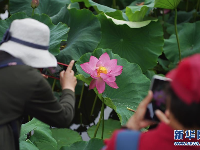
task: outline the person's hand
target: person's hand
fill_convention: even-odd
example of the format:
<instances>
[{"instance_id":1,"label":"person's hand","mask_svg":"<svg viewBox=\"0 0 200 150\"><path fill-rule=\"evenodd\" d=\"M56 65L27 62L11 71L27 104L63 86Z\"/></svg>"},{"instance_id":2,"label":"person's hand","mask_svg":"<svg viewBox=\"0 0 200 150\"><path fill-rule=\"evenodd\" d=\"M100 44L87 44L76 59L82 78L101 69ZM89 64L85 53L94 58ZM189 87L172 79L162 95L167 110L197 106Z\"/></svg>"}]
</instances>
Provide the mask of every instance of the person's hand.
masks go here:
<instances>
[{"instance_id":1,"label":"person's hand","mask_svg":"<svg viewBox=\"0 0 200 150\"><path fill-rule=\"evenodd\" d=\"M150 125L155 124L155 122L149 120L145 120L144 118L146 111L146 109L148 105L151 101L153 97L153 95L152 91L149 91L148 95L144 98L144 99L139 105L137 109L135 114L130 118L126 125L127 127L128 128L134 130L139 130Z\"/></svg>"},{"instance_id":2,"label":"person's hand","mask_svg":"<svg viewBox=\"0 0 200 150\"><path fill-rule=\"evenodd\" d=\"M166 124L170 124L170 120L167 118L167 114L165 114L160 110L156 110L155 113L158 118L160 121L165 123ZM168 109L167 111L166 109L165 113L169 113ZM169 115L168 114L168 116L169 116Z\"/></svg>"},{"instance_id":3,"label":"person's hand","mask_svg":"<svg viewBox=\"0 0 200 150\"><path fill-rule=\"evenodd\" d=\"M66 71L64 71L60 72L60 83L62 87L63 91L65 89L69 89L73 91L73 92L75 91L75 87L77 83L76 77L74 75L74 70L73 72L72 68L74 64L74 60L72 60L69 65Z\"/></svg>"},{"instance_id":4,"label":"person's hand","mask_svg":"<svg viewBox=\"0 0 200 150\"><path fill-rule=\"evenodd\" d=\"M49 79L47 78L49 77L44 74L40 74L46 79Z\"/></svg>"}]
</instances>

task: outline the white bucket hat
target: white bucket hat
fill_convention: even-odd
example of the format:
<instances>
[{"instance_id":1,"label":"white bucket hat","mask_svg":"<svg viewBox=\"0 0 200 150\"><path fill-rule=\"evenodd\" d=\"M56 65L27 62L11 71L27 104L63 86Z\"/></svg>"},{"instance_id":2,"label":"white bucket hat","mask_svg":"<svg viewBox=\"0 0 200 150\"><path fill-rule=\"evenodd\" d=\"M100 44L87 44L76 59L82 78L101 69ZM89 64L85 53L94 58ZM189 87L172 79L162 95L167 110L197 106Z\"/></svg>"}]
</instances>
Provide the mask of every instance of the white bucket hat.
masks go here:
<instances>
[{"instance_id":1,"label":"white bucket hat","mask_svg":"<svg viewBox=\"0 0 200 150\"><path fill-rule=\"evenodd\" d=\"M55 57L48 51L50 35L50 31L47 25L44 24L36 20L28 18L25 19L15 20L11 23L11 24L10 28L5 34L0 46L0 50L8 53L15 57L20 59L27 65L31 66L35 68L39 68L56 67L57 65L57 61Z\"/></svg>"}]
</instances>

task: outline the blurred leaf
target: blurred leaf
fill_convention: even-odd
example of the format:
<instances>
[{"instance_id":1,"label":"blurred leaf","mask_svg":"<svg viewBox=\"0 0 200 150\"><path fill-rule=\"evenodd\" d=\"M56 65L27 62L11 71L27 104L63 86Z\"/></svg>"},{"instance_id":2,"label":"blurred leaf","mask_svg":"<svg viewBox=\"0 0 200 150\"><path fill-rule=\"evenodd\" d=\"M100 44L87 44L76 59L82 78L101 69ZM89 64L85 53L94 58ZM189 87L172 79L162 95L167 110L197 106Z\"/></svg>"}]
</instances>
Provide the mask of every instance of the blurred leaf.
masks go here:
<instances>
[{"instance_id":1,"label":"blurred leaf","mask_svg":"<svg viewBox=\"0 0 200 150\"><path fill-rule=\"evenodd\" d=\"M40 0L39 5L35 10L35 14L45 14L51 17L55 15L59 12L61 8L67 4L67 5L71 5L71 4L70 0L44 0ZM32 10L31 3L32 0L9 0L9 10L11 14L13 14L19 12L24 12L29 16L33 15L32 14Z\"/></svg>"},{"instance_id":2,"label":"blurred leaf","mask_svg":"<svg viewBox=\"0 0 200 150\"><path fill-rule=\"evenodd\" d=\"M105 17L108 19L111 19L114 24L119 25L126 25L130 27L131 28L140 28L146 26L152 22L150 21L157 21L157 19L152 20L148 20L139 22L135 22L129 21L118 20L106 15L105 13ZM98 18L100 19L101 22L101 16L104 16L101 14L99 16L98 14Z\"/></svg>"},{"instance_id":3,"label":"blurred leaf","mask_svg":"<svg viewBox=\"0 0 200 150\"><path fill-rule=\"evenodd\" d=\"M89 62L90 56L94 56L98 58L104 53L107 52L109 55L111 59L116 59L118 60L117 64L123 66L123 70L122 74L116 77L116 82L119 88L118 89L114 89L106 85L105 92L104 90L103 94L98 94L98 95L101 100L104 98L105 104L114 109L117 113L121 122L121 124L125 124L130 117L132 116L133 112L127 110L127 107L136 110L137 106L146 95L149 89L150 80L143 74L140 68L137 64L131 63L126 60L115 54L113 54L111 50L97 49L92 53L88 53L84 55L77 61L76 66L76 67L78 71L81 75L75 77L78 77L76 78L83 81L89 85L91 81L91 78L88 79L89 75L87 74L81 69L80 64L82 64L86 62ZM97 93L96 89L95 87L95 92Z\"/></svg>"},{"instance_id":4,"label":"blurred leaf","mask_svg":"<svg viewBox=\"0 0 200 150\"><path fill-rule=\"evenodd\" d=\"M159 22L152 22L148 25L147 26L140 28L130 28L126 25L117 25L112 22L112 20L108 19L104 16L103 15L99 15L98 17L101 22L102 36L102 37L101 41L97 48L108 48L112 49L113 53L120 55L120 57L127 59L130 62L139 64L143 71L148 70L146 69L151 69L157 64L157 60L158 56L162 53L162 48L164 43L162 27ZM140 26L141 27L141 22L137 22Z\"/></svg>"},{"instance_id":5,"label":"blurred leaf","mask_svg":"<svg viewBox=\"0 0 200 150\"><path fill-rule=\"evenodd\" d=\"M72 130L68 129L59 129L53 128L55 129L51 129L53 138L57 141L57 150L58 150L63 146L65 146L70 145L78 141L82 141L82 139L79 133L76 132Z\"/></svg>"},{"instance_id":6,"label":"blurred leaf","mask_svg":"<svg viewBox=\"0 0 200 150\"><path fill-rule=\"evenodd\" d=\"M145 16L149 8L146 6L128 6L130 7L126 7L126 15L127 15L129 20L134 22L138 22L143 21L143 19Z\"/></svg>"},{"instance_id":7,"label":"blurred leaf","mask_svg":"<svg viewBox=\"0 0 200 150\"><path fill-rule=\"evenodd\" d=\"M181 0L155 0L155 4L154 7L159 8L169 9L173 9L177 8L177 7Z\"/></svg>"},{"instance_id":8,"label":"blurred leaf","mask_svg":"<svg viewBox=\"0 0 200 150\"><path fill-rule=\"evenodd\" d=\"M60 12L56 16L52 18L53 23L56 24L59 22L61 22L65 23L69 26L70 30L68 36L67 43L66 41L66 46L57 56L58 61L63 63L68 64L72 59L77 60L84 54L92 51L96 48L101 39L101 26L99 21L95 15L93 15L91 11L84 9L80 10L74 9L75 8L69 10L65 7L63 7Z\"/></svg>"},{"instance_id":9,"label":"blurred leaf","mask_svg":"<svg viewBox=\"0 0 200 150\"><path fill-rule=\"evenodd\" d=\"M70 0L73 2L84 2L85 6L87 7L91 7L91 6L95 8L96 11L97 9L97 13L100 12L105 12L103 13L109 12L113 12L117 10L112 8L111 8L104 5L102 5L92 1L93 0Z\"/></svg>"},{"instance_id":10,"label":"blurred leaf","mask_svg":"<svg viewBox=\"0 0 200 150\"><path fill-rule=\"evenodd\" d=\"M121 127L121 126L120 122L115 120L110 119L108 120L104 120L104 133L103 138L105 139L110 138L114 130L122 128ZM87 130L87 132L90 138L93 138L95 131L97 125L95 125L91 127ZM102 129L102 120L98 130L96 137L97 138L101 139Z\"/></svg>"},{"instance_id":11,"label":"blurred leaf","mask_svg":"<svg viewBox=\"0 0 200 150\"><path fill-rule=\"evenodd\" d=\"M59 150L99 150L104 146L103 141L104 140L94 138L89 141L82 141L76 142L70 146L63 147Z\"/></svg>"},{"instance_id":12,"label":"blurred leaf","mask_svg":"<svg viewBox=\"0 0 200 150\"><path fill-rule=\"evenodd\" d=\"M178 33L180 45L181 51L181 57L184 58L188 56L192 55L196 53L200 53L200 41L199 43L200 35L200 21L193 23L185 23L182 28ZM177 64L179 61L179 55L177 43L175 34L173 34L170 38L165 40L164 51L164 52L166 56L172 63Z\"/></svg>"}]
</instances>

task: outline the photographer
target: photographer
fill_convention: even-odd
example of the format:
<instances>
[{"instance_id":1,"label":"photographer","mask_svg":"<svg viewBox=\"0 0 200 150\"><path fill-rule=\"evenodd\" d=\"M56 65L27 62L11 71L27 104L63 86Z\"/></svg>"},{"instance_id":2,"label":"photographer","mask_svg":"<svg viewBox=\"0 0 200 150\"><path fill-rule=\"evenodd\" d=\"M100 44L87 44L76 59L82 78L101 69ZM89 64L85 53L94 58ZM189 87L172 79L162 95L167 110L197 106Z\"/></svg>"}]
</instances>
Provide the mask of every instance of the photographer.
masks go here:
<instances>
[{"instance_id":1,"label":"photographer","mask_svg":"<svg viewBox=\"0 0 200 150\"><path fill-rule=\"evenodd\" d=\"M147 106L151 101L153 97L153 93L150 91L145 99L139 105L136 112L130 119L127 123L126 128L131 130L121 130L115 131L111 138L105 141L106 146L102 150L165 150L186 150L199 149L200 137L200 118L199 120L200 112L200 54L197 54L184 59L181 61L177 68L171 71L166 75L173 80L165 87L165 91L167 96L166 101L166 109L165 113L161 112L160 110L156 110L156 116L160 119L161 123L160 122L156 129L152 129L147 132L140 133L139 130L150 125L154 124L154 122L144 119L145 114Z\"/></svg>"},{"instance_id":2,"label":"photographer","mask_svg":"<svg viewBox=\"0 0 200 150\"><path fill-rule=\"evenodd\" d=\"M69 126L74 116L75 98L75 87L77 83L76 78L72 69L74 62L72 60L66 71L62 71L60 74L60 81L62 88L62 95L59 102L56 100L52 92L50 85L36 68L40 68L57 67L57 60L48 50L50 35L50 30L46 25L36 20L26 18L28 19L14 20L11 24L10 29L6 32L0 45L0 150L19 150L19 141L18 141L21 125L21 117L26 114L36 118L52 126L63 128Z\"/></svg>"}]
</instances>

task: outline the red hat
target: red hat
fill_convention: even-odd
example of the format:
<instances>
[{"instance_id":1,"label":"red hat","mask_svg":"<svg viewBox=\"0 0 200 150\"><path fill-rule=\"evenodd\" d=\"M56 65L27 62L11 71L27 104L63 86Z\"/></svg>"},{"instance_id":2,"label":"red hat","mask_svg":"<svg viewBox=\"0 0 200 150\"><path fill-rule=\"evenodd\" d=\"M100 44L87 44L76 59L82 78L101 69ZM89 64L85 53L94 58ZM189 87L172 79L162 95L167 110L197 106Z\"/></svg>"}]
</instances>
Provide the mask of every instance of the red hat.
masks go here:
<instances>
[{"instance_id":1,"label":"red hat","mask_svg":"<svg viewBox=\"0 0 200 150\"><path fill-rule=\"evenodd\" d=\"M187 104L196 103L200 103L200 54L195 54L195 55L188 57L184 59L179 63L178 67L169 72L166 76L168 78L172 79L171 83L170 83L172 88L179 98L185 102Z\"/></svg>"}]
</instances>

